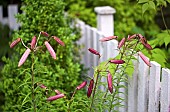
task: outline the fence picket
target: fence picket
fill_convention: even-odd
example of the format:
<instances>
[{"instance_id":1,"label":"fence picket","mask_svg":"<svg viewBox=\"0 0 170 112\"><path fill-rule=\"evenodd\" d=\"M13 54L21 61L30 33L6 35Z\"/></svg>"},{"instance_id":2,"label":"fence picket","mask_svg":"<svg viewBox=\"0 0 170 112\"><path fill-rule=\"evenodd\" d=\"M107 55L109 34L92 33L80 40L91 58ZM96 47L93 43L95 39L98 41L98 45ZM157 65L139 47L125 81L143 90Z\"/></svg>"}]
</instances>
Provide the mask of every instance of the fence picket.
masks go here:
<instances>
[{"instance_id":1,"label":"fence picket","mask_svg":"<svg viewBox=\"0 0 170 112\"><path fill-rule=\"evenodd\" d=\"M159 112L159 102L160 86L160 74L161 66L157 63L152 61L151 63L149 82L149 101L148 112Z\"/></svg>"},{"instance_id":2,"label":"fence picket","mask_svg":"<svg viewBox=\"0 0 170 112\"><path fill-rule=\"evenodd\" d=\"M3 9L1 5L0 8L0 22L3 23Z\"/></svg>"},{"instance_id":3,"label":"fence picket","mask_svg":"<svg viewBox=\"0 0 170 112\"><path fill-rule=\"evenodd\" d=\"M136 61L135 59L133 62L134 66L134 72L131 78L130 76L128 79L128 100L127 98L128 102L128 106L127 109L128 107L128 112L137 112L137 102L138 90L137 92L138 88L138 73L139 71L138 70L139 62L137 61L138 59L138 56Z\"/></svg>"},{"instance_id":4,"label":"fence picket","mask_svg":"<svg viewBox=\"0 0 170 112\"><path fill-rule=\"evenodd\" d=\"M8 15L9 27L13 30L18 30L19 28L19 23L18 25L15 17L15 16L18 12L18 5L9 5L8 8Z\"/></svg>"},{"instance_id":5,"label":"fence picket","mask_svg":"<svg viewBox=\"0 0 170 112\"><path fill-rule=\"evenodd\" d=\"M148 99L148 78L149 68L143 61L139 56L139 65L138 70L139 68L138 81L138 97L137 112L147 112L148 108L147 110L148 105L147 107Z\"/></svg>"},{"instance_id":6,"label":"fence picket","mask_svg":"<svg viewBox=\"0 0 170 112\"><path fill-rule=\"evenodd\" d=\"M161 105L160 103L161 107L161 112L169 112L170 98L170 70L163 68L162 71L162 75L161 90L161 99L160 101Z\"/></svg>"}]
</instances>

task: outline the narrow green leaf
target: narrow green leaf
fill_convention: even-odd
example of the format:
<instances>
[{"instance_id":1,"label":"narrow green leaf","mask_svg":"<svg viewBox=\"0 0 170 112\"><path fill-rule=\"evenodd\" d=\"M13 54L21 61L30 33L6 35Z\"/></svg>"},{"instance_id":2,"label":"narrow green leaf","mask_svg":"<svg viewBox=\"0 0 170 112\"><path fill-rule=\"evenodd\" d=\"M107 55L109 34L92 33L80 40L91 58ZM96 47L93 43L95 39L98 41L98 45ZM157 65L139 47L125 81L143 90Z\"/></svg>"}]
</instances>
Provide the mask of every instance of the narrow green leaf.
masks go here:
<instances>
[{"instance_id":1,"label":"narrow green leaf","mask_svg":"<svg viewBox=\"0 0 170 112\"><path fill-rule=\"evenodd\" d=\"M143 3L148 2L148 0L139 0L138 3Z\"/></svg>"},{"instance_id":2,"label":"narrow green leaf","mask_svg":"<svg viewBox=\"0 0 170 112\"><path fill-rule=\"evenodd\" d=\"M170 36L168 36L164 38L165 45L167 48L167 46L170 42Z\"/></svg>"},{"instance_id":3,"label":"narrow green leaf","mask_svg":"<svg viewBox=\"0 0 170 112\"><path fill-rule=\"evenodd\" d=\"M155 10L156 10L155 5L156 4L152 1L149 1L149 7Z\"/></svg>"},{"instance_id":4,"label":"narrow green leaf","mask_svg":"<svg viewBox=\"0 0 170 112\"><path fill-rule=\"evenodd\" d=\"M142 14L144 14L148 8L149 7L148 3L146 3L142 5Z\"/></svg>"}]
</instances>

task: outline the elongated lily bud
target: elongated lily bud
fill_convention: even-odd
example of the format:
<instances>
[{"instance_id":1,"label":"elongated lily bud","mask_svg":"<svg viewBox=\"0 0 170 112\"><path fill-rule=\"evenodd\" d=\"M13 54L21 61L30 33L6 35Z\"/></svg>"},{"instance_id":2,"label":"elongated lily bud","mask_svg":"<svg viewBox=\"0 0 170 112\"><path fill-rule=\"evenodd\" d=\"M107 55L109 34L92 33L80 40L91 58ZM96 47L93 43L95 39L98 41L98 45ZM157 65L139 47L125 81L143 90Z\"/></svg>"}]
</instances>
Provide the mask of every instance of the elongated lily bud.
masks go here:
<instances>
[{"instance_id":1,"label":"elongated lily bud","mask_svg":"<svg viewBox=\"0 0 170 112\"><path fill-rule=\"evenodd\" d=\"M44 89L48 88L43 84L41 84L40 87Z\"/></svg>"},{"instance_id":2,"label":"elongated lily bud","mask_svg":"<svg viewBox=\"0 0 170 112\"><path fill-rule=\"evenodd\" d=\"M45 40L45 45L47 49L50 53L51 56L55 59L56 59L56 54L50 44L46 41Z\"/></svg>"},{"instance_id":3,"label":"elongated lily bud","mask_svg":"<svg viewBox=\"0 0 170 112\"><path fill-rule=\"evenodd\" d=\"M152 50L153 49L150 44L146 43L145 45L144 43L145 48L149 49L147 50Z\"/></svg>"},{"instance_id":4,"label":"elongated lily bud","mask_svg":"<svg viewBox=\"0 0 170 112\"><path fill-rule=\"evenodd\" d=\"M32 39L31 44L31 49L34 49L35 46L37 41L36 38L36 37L35 35Z\"/></svg>"},{"instance_id":5,"label":"elongated lily bud","mask_svg":"<svg viewBox=\"0 0 170 112\"><path fill-rule=\"evenodd\" d=\"M18 64L18 68L19 67L25 62L31 51L28 47L27 49L22 56Z\"/></svg>"},{"instance_id":6,"label":"elongated lily bud","mask_svg":"<svg viewBox=\"0 0 170 112\"><path fill-rule=\"evenodd\" d=\"M53 101L58 99L61 98L62 98L66 95L62 94L57 94L59 95L52 96L48 98L47 97L47 101Z\"/></svg>"},{"instance_id":7,"label":"elongated lily bud","mask_svg":"<svg viewBox=\"0 0 170 112\"><path fill-rule=\"evenodd\" d=\"M145 38L140 38L140 41L146 49L151 50L153 49L147 42Z\"/></svg>"},{"instance_id":8,"label":"elongated lily bud","mask_svg":"<svg viewBox=\"0 0 170 112\"><path fill-rule=\"evenodd\" d=\"M149 61L145 55L141 52L138 52L138 53L141 58L147 65L151 67L151 65Z\"/></svg>"},{"instance_id":9,"label":"elongated lily bud","mask_svg":"<svg viewBox=\"0 0 170 112\"><path fill-rule=\"evenodd\" d=\"M47 32L41 31L41 34L44 36L49 37L49 34Z\"/></svg>"},{"instance_id":10,"label":"elongated lily bud","mask_svg":"<svg viewBox=\"0 0 170 112\"><path fill-rule=\"evenodd\" d=\"M57 95L61 94L62 93L58 90L55 90L55 91Z\"/></svg>"},{"instance_id":11,"label":"elongated lily bud","mask_svg":"<svg viewBox=\"0 0 170 112\"><path fill-rule=\"evenodd\" d=\"M59 39L58 37L54 36L51 37L54 38L55 41L60 44L60 45L65 46L64 42Z\"/></svg>"},{"instance_id":12,"label":"elongated lily bud","mask_svg":"<svg viewBox=\"0 0 170 112\"><path fill-rule=\"evenodd\" d=\"M108 36L110 37L105 37L99 40L102 42L108 41L113 39L117 39L119 37L117 36Z\"/></svg>"},{"instance_id":13,"label":"elongated lily bud","mask_svg":"<svg viewBox=\"0 0 170 112\"><path fill-rule=\"evenodd\" d=\"M107 77L108 89L110 92L111 93L113 93L113 87L112 80L112 76L110 72L109 72Z\"/></svg>"},{"instance_id":14,"label":"elongated lily bud","mask_svg":"<svg viewBox=\"0 0 170 112\"><path fill-rule=\"evenodd\" d=\"M94 48L90 48L88 49L92 54L99 55L100 56L99 52L93 49Z\"/></svg>"},{"instance_id":15,"label":"elongated lily bud","mask_svg":"<svg viewBox=\"0 0 170 112\"><path fill-rule=\"evenodd\" d=\"M133 36L129 36L129 34L127 40L135 39L134 38L138 35L136 34L131 35Z\"/></svg>"},{"instance_id":16,"label":"elongated lily bud","mask_svg":"<svg viewBox=\"0 0 170 112\"><path fill-rule=\"evenodd\" d=\"M77 87L76 89L79 90L85 87L87 83L87 81L85 81L78 86Z\"/></svg>"},{"instance_id":17,"label":"elongated lily bud","mask_svg":"<svg viewBox=\"0 0 170 112\"><path fill-rule=\"evenodd\" d=\"M16 46L21 40L21 38L17 38L17 39L13 41L10 45L10 48L12 48Z\"/></svg>"},{"instance_id":18,"label":"elongated lily bud","mask_svg":"<svg viewBox=\"0 0 170 112\"><path fill-rule=\"evenodd\" d=\"M92 80L91 78L90 82L87 93L87 97L89 98L91 96L93 88L94 82L93 78Z\"/></svg>"},{"instance_id":19,"label":"elongated lily bud","mask_svg":"<svg viewBox=\"0 0 170 112\"><path fill-rule=\"evenodd\" d=\"M123 46L126 40L126 38L124 38L119 42L118 47L119 49Z\"/></svg>"},{"instance_id":20,"label":"elongated lily bud","mask_svg":"<svg viewBox=\"0 0 170 112\"><path fill-rule=\"evenodd\" d=\"M126 62L123 60L111 60L108 62L116 64L122 64Z\"/></svg>"}]
</instances>

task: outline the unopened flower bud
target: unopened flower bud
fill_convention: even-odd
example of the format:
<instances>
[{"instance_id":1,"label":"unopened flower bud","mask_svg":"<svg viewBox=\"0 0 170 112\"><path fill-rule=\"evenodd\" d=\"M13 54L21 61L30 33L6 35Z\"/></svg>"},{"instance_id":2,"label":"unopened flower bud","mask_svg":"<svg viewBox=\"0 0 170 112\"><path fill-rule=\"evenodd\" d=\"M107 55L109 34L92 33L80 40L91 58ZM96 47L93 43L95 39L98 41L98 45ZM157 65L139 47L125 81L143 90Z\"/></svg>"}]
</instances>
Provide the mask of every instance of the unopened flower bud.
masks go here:
<instances>
[{"instance_id":1,"label":"unopened flower bud","mask_svg":"<svg viewBox=\"0 0 170 112\"><path fill-rule=\"evenodd\" d=\"M34 49L37 41L36 38L36 37L35 35L32 39L31 44L31 49Z\"/></svg>"},{"instance_id":2,"label":"unopened flower bud","mask_svg":"<svg viewBox=\"0 0 170 112\"><path fill-rule=\"evenodd\" d=\"M60 44L60 45L65 46L64 42L59 39L58 37L54 36L51 37L54 38L55 41Z\"/></svg>"},{"instance_id":3,"label":"unopened flower bud","mask_svg":"<svg viewBox=\"0 0 170 112\"><path fill-rule=\"evenodd\" d=\"M116 64L122 64L126 62L123 60L111 60L108 62Z\"/></svg>"},{"instance_id":4,"label":"unopened flower bud","mask_svg":"<svg viewBox=\"0 0 170 112\"><path fill-rule=\"evenodd\" d=\"M99 40L102 42L108 41L113 39L117 39L119 37L117 36L108 36L110 37L105 37Z\"/></svg>"},{"instance_id":5,"label":"unopened flower bud","mask_svg":"<svg viewBox=\"0 0 170 112\"><path fill-rule=\"evenodd\" d=\"M48 88L43 84L41 84L40 87L44 89Z\"/></svg>"},{"instance_id":6,"label":"unopened flower bud","mask_svg":"<svg viewBox=\"0 0 170 112\"><path fill-rule=\"evenodd\" d=\"M76 89L79 90L85 87L87 83L87 81L85 81L78 86L77 87Z\"/></svg>"},{"instance_id":7,"label":"unopened flower bud","mask_svg":"<svg viewBox=\"0 0 170 112\"><path fill-rule=\"evenodd\" d=\"M62 94L57 94L59 95L52 96L48 98L47 97L47 101L53 101L58 99L61 98L62 98L66 95Z\"/></svg>"},{"instance_id":8,"label":"unopened flower bud","mask_svg":"<svg viewBox=\"0 0 170 112\"><path fill-rule=\"evenodd\" d=\"M50 53L51 56L55 59L56 59L56 54L50 44L46 41L45 40L45 45L47 49Z\"/></svg>"},{"instance_id":9,"label":"unopened flower bud","mask_svg":"<svg viewBox=\"0 0 170 112\"><path fill-rule=\"evenodd\" d=\"M127 40L135 39L134 38L138 35L136 34L131 35L133 36L129 36L129 34Z\"/></svg>"},{"instance_id":10,"label":"unopened flower bud","mask_svg":"<svg viewBox=\"0 0 170 112\"><path fill-rule=\"evenodd\" d=\"M44 36L49 37L49 34L47 32L41 31L41 34Z\"/></svg>"},{"instance_id":11,"label":"unopened flower bud","mask_svg":"<svg viewBox=\"0 0 170 112\"><path fill-rule=\"evenodd\" d=\"M145 55L141 52L138 52L138 53L141 58L147 65L151 67L151 65L149 61Z\"/></svg>"},{"instance_id":12,"label":"unopened flower bud","mask_svg":"<svg viewBox=\"0 0 170 112\"><path fill-rule=\"evenodd\" d=\"M94 48L90 48L88 49L92 54L99 55L100 56L99 52L93 49Z\"/></svg>"},{"instance_id":13,"label":"unopened flower bud","mask_svg":"<svg viewBox=\"0 0 170 112\"><path fill-rule=\"evenodd\" d=\"M62 93L58 90L55 90L55 91L57 95L61 94Z\"/></svg>"},{"instance_id":14,"label":"unopened flower bud","mask_svg":"<svg viewBox=\"0 0 170 112\"><path fill-rule=\"evenodd\" d=\"M13 41L10 45L10 48L12 48L16 46L21 40L21 38L17 38L17 39Z\"/></svg>"},{"instance_id":15,"label":"unopened flower bud","mask_svg":"<svg viewBox=\"0 0 170 112\"><path fill-rule=\"evenodd\" d=\"M124 38L119 42L118 47L119 49L123 46L126 40L126 38Z\"/></svg>"},{"instance_id":16,"label":"unopened flower bud","mask_svg":"<svg viewBox=\"0 0 170 112\"><path fill-rule=\"evenodd\" d=\"M28 47L27 49L22 56L18 64L18 68L19 67L25 62L31 51Z\"/></svg>"},{"instance_id":17,"label":"unopened flower bud","mask_svg":"<svg viewBox=\"0 0 170 112\"><path fill-rule=\"evenodd\" d=\"M113 87L112 80L112 76L110 72L109 72L107 77L108 89L110 92L111 93L113 93Z\"/></svg>"},{"instance_id":18,"label":"unopened flower bud","mask_svg":"<svg viewBox=\"0 0 170 112\"><path fill-rule=\"evenodd\" d=\"M87 93L87 97L89 98L91 96L93 88L94 82L93 78L92 80L91 78L90 82Z\"/></svg>"}]
</instances>

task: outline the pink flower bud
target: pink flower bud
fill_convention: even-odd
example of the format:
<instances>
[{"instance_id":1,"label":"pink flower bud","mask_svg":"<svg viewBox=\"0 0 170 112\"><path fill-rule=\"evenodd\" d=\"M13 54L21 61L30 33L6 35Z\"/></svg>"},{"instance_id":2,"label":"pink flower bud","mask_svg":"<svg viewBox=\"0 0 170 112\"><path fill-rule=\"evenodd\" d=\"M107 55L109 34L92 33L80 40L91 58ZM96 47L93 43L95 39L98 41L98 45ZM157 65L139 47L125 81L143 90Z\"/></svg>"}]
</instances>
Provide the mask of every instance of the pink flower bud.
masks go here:
<instances>
[{"instance_id":1,"label":"pink flower bud","mask_svg":"<svg viewBox=\"0 0 170 112\"><path fill-rule=\"evenodd\" d=\"M51 56L55 59L56 59L56 54L50 44L46 41L45 40L45 45L47 49L50 53Z\"/></svg>"},{"instance_id":2,"label":"pink flower bud","mask_svg":"<svg viewBox=\"0 0 170 112\"><path fill-rule=\"evenodd\" d=\"M94 82L93 78L92 80L91 78L90 82L87 93L87 97L89 98L91 96L93 88Z\"/></svg>"},{"instance_id":3,"label":"pink flower bud","mask_svg":"<svg viewBox=\"0 0 170 112\"><path fill-rule=\"evenodd\" d=\"M60 44L60 45L65 46L64 42L59 39L58 37L54 36L51 37L54 38L55 41Z\"/></svg>"},{"instance_id":4,"label":"pink flower bud","mask_svg":"<svg viewBox=\"0 0 170 112\"><path fill-rule=\"evenodd\" d=\"M108 41L114 39L118 38L118 36L108 36L110 37L105 37L99 40L102 42Z\"/></svg>"},{"instance_id":5,"label":"pink flower bud","mask_svg":"<svg viewBox=\"0 0 170 112\"><path fill-rule=\"evenodd\" d=\"M133 36L129 36L129 34L127 40L135 39L134 38L138 35L136 34L131 35Z\"/></svg>"},{"instance_id":6,"label":"pink flower bud","mask_svg":"<svg viewBox=\"0 0 170 112\"><path fill-rule=\"evenodd\" d=\"M55 91L57 95L61 94L62 93L58 90L55 90Z\"/></svg>"},{"instance_id":7,"label":"pink flower bud","mask_svg":"<svg viewBox=\"0 0 170 112\"><path fill-rule=\"evenodd\" d=\"M126 62L123 60L111 60L108 62L116 64L122 64Z\"/></svg>"},{"instance_id":8,"label":"pink flower bud","mask_svg":"<svg viewBox=\"0 0 170 112\"><path fill-rule=\"evenodd\" d=\"M93 49L94 48L90 48L88 49L92 54L99 55L100 56L99 52Z\"/></svg>"},{"instance_id":9,"label":"pink flower bud","mask_svg":"<svg viewBox=\"0 0 170 112\"><path fill-rule=\"evenodd\" d=\"M64 96L64 94L57 94L59 95L52 96L48 98L47 97L47 101L52 101L56 100L60 98L63 98Z\"/></svg>"},{"instance_id":10,"label":"pink flower bud","mask_svg":"<svg viewBox=\"0 0 170 112\"><path fill-rule=\"evenodd\" d=\"M108 90L109 88L110 93L113 93L113 87L112 80L112 76L110 72L109 71L107 78L108 86Z\"/></svg>"},{"instance_id":11,"label":"pink flower bud","mask_svg":"<svg viewBox=\"0 0 170 112\"><path fill-rule=\"evenodd\" d=\"M143 45L145 46L145 48L149 49L147 50L152 50L154 48L150 47L152 46L147 43Z\"/></svg>"},{"instance_id":12,"label":"pink flower bud","mask_svg":"<svg viewBox=\"0 0 170 112\"><path fill-rule=\"evenodd\" d=\"M41 84L40 87L44 89L48 88L43 84Z\"/></svg>"},{"instance_id":13,"label":"pink flower bud","mask_svg":"<svg viewBox=\"0 0 170 112\"><path fill-rule=\"evenodd\" d=\"M25 62L31 51L28 47L27 49L22 56L18 64L18 68L19 67Z\"/></svg>"},{"instance_id":14,"label":"pink flower bud","mask_svg":"<svg viewBox=\"0 0 170 112\"><path fill-rule=\"evenodd\" d=\"M145 38L140 38L140 41L146 49L151 50L153 49L147 42Z\"/></svg>"},{"instance_id":15,"label":"pink flower bud","mask_svg":"<svg viewBox=\"0 0 170 112\"><path fill-rule=\"evenodd\" d=\"M17 39L13 41L10 45L10 48L12 48L16 46L21 40L21 38L17 38Z\"/></svg>"},{"instance_id":16,"label":"pink flower bud","mask_svg":"<svg viewBox=\"0 0 170 112\"><path fill-rule=\"evenodd\" d=\"M126 40L126 38L124 38L119 42L118 47L119 49L123 46Z\"/></svg>"},{"instance_id":17,"label":"pink flower bud","mask_svg":"<svg viewBox=\"0 0 170 112\"><path fill-rule=\"evenodd\" d=\"M31 44L31 49L34 49L35 45L37 40L36 41L36 37L35 35L32 39Z\"/></svg>"},{"instance_id":18,"label":"pink flower bud","mask_svg":"<svg viewBox=\"0 0 170 112\"><path fill-rule=\"evenodd\" d=\"M44 36L49 37L49 34L47 32L41 31L41 34Z\"/></svg>"},{"instance_id":19,"label":"pink flower bud","mask_svg":"<svg viewBox=\"0 0 170 112\"><path fill-rule=\"evenodd\" d=\"M85 81L78 86L77 87L76 89L79 90L85 87L87 83L87 81Z\"/></svg>"},{"instance_id":20,"label":"pink flower bud","mask_svg":"<svg viewBox=\"0 0 170 112\"><path fill-rule=\"evenodd\" d=\"M138 53L141 58L147 65L151 67L151 65L149 61L145 55L141 52L138 52Z\"/></svg>"}]
</instances>

